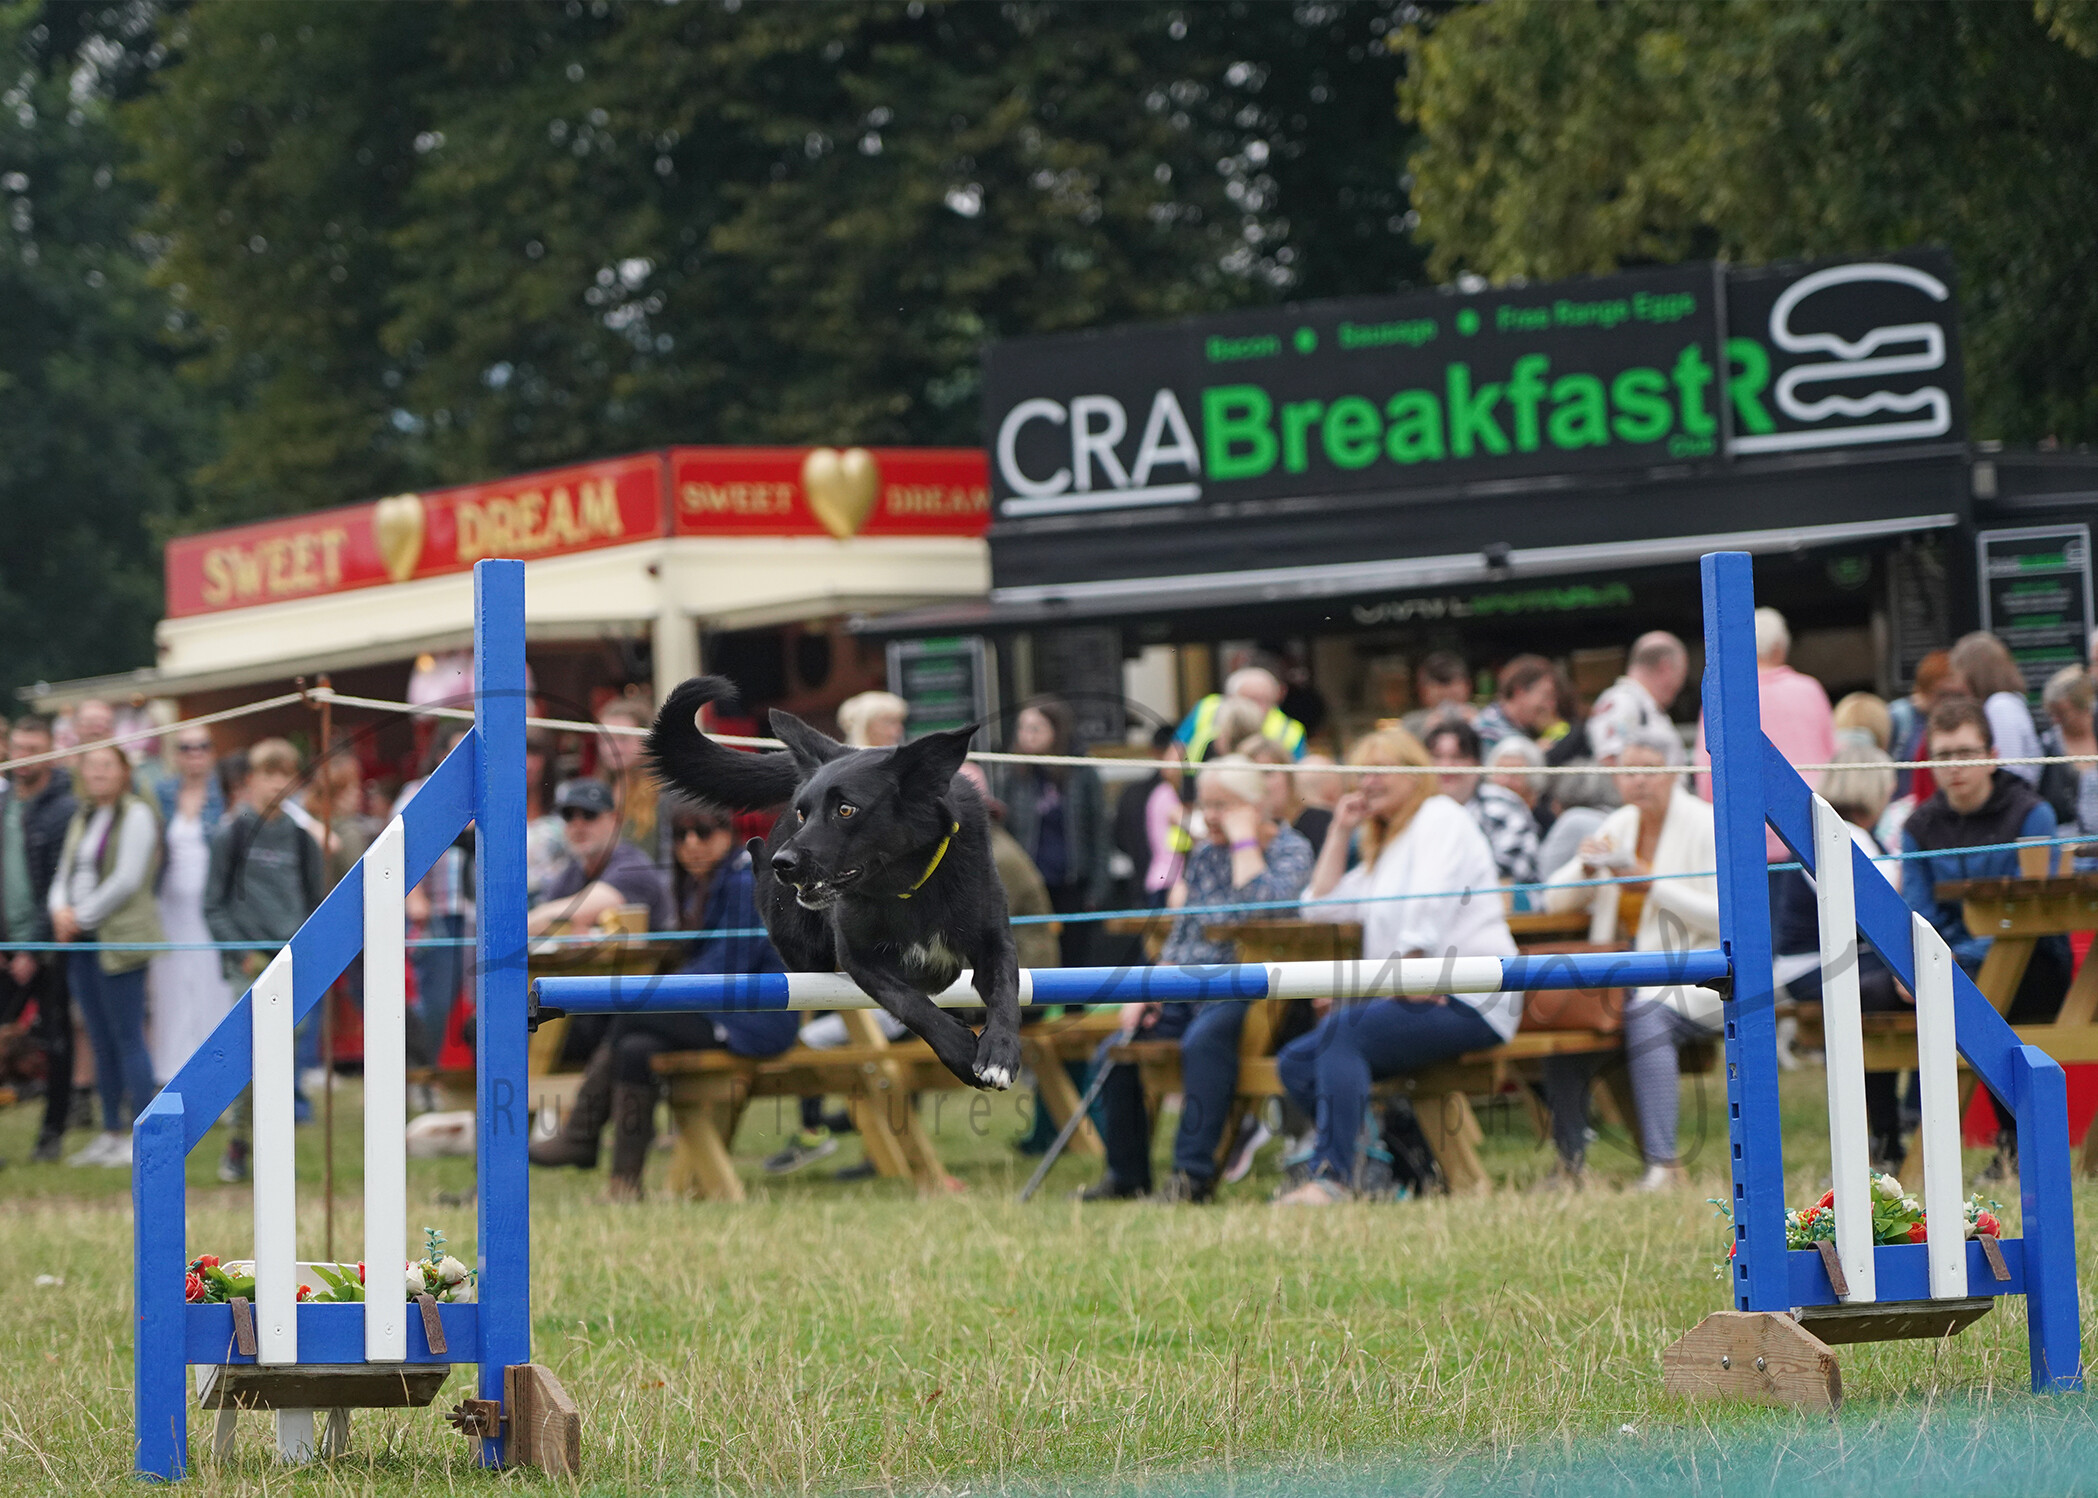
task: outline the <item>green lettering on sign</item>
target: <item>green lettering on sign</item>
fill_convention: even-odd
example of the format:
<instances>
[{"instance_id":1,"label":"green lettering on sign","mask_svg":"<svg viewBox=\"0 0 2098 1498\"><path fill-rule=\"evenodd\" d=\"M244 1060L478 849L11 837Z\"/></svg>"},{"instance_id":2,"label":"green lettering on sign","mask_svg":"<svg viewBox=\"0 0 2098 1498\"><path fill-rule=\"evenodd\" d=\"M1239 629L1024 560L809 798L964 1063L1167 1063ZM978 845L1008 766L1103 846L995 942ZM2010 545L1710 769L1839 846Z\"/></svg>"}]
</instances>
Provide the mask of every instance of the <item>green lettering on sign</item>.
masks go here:
<instances>
[{"instance_id":1,"label":"green lettering on sign","mask_svg":"<svg viewBox=\"0 0 2098 1498\"><path fill-rule=\"evenodd\" d=\"M1775 424L1759 398L1769 382L1770 365L1767 352L1757 340L1736 337L1727 339L1725 351L1729 367L1726 383L1727 397L1733 405L1737 426L1747 434L1765 434L1774 430Z\"/></svg>"},{"instance_id":2,"label":"green lettering on sign","mask_svg":"<svg viewBox=\"0 0 2098 1498\"><path fill-rule=\"evenodd\" d=\"M1471 456L1479 446L1492 455L1504 455L1510 450L1507 438L1491 414L1500 399L1502 388L1498 383L1483 384L1473 391L1470 365L1459 362L1447 366L1447 383L1451 453L1458 458Z\"/></svg>"},{"instance_id":3,"label":"green lettering on sign","mask_svg":"<svg viewBox=\"0 0 2098 1498\"><path fill-rule=\"evenodd\" d=\"M1270 424L1273 413L1273 402L1264 390L1251 384L1206 388L1202 394L1205 470L1212 479L1221 481L1261 477L1274 466L1278 453L1278 442Z\"/></svg>"},{"instance_id":4,"label":"green lettering on sign","mask_svg":"<svg viewBox=\"0 0 2098 1498\"><path fill-rule=\"evenodd\" d=\"M1335 466L1345 470L1361 469L1374 462L1379 454L1381 424L1376 408L1367 400L1359 396L1347 396L1334 402L1328 411L1322 429L1322 440L1326 456Z\"/></svg>"},{"instance_id":5,"label":"green lettering on sign","mask_svg":"<svg viewBox=\"0 0 2098 1498\"><path fill-rule=\"evenodd\" d=\"M1612 430L1619 439L1632 443L1653 443L1666 435L1672 425L1674 412L1666 397L1668 386L1666 378L1659 370L1648 367L1633 367L1618 374L1610 386L1611 399L1618 413L1612 420Z\"/></svg>"},{"instance_id":6,"label":"green lettering on sign","mask_svg":"<svg viewBox=\"0 0 2098 1498\"><path fill-rule=\"evenodd\" d=\"M1441 404L1432 392L1424 390L1406 390L1394 395L1387 404L1386 414L1391 424L1386 432L1385 447L1390 460L1400 464L1443 459L1446 455Z\"/></svg>"}]
</instances>

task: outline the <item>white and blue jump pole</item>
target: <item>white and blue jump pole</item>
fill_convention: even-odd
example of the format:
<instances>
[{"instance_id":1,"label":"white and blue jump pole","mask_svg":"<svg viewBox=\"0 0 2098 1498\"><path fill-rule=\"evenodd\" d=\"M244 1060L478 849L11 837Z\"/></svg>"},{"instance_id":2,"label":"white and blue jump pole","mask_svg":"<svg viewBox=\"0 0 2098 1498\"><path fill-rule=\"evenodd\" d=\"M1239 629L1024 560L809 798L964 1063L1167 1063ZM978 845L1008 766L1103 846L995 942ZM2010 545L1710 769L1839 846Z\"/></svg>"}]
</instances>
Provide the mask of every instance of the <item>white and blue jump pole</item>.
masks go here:
<instances>
[{"instance_id":1,"label":"white and blue jump pole","mask_svg":"<svg viewBox=\"0 0 2098 1498\"><path fill-rule=\"evenodd\" d=\"M839 974L544 978L527 994L523 760L526 699L522 562L498 560L475 566L476 723L353 874L343 881L133 1127L136 1275L136 1467L141 1475L175 1480L188 1469L186 1367L243 1363L477 1364L482 1399L503 1401L505 1368L530 1361L526 1044L533 1009L612 1013L871 1007L872 1001ZM367 1193L405 1190L394 1141L400 1124L398 900L470 823L478 835L477 1120L479 1303L440 1307L448 1353L433 1352L419 1320L381 1298L360 1305L292 1304L295 1190L288 1149L257 1155L258 1322L274 1329L255 1355L237 1349L228 1306L184 1304L184 1159L251 1080L257 1081L257 1136L290 1140L290 1033L362 948L368 952L367 1004L380 1010L368 1044ZM1764 826L1773 827L1812 874L1841 849L1817 819L1814 797L1760 731L1749 557L1724 553L1703 559L1707 653L1705 699L1714 773L1723 945L1716 951L1023 971L1023 1004L1394 996L1688 984L1717 988L1725 998L1728 1121L1737 1245L1731 1289L1737 1309L1776 1312L1840 1302L1817 1253L1786 1251ZM1847 1010L1839 971L1860 930L1918 1000L1922 1068L1934 1093L1948 1090L1952 1044L2018 1121L2024 1238L2000 1245L2011 1278L1998 1282L1959 1236L1957 1139L1941 1106L1926 1123L1926 1198L1936 1230L1929 1243L1875 1248L1859 1238L1849 1163L1862 1157L1848 1071L1862 1051L1837 1038L1831 1046L1831 1100L1840 1170L1839 1255L1854 1271L1848 1301L2026 1295L2033 1388L2081 1388L2064 1076L2052 1059L2022 1044L1863 854L1851 851L1849 891L1838 876L1821 881L1834 1024L1847 1037L1856 1026L1854 974ZM403 1209L368 1200L367 1264L405 1253ZM935 999L948 1007L974 1006L976 992L960 983ZM483 1439L481 1461L501 1465L506 1442Z\"/></svg>"},{"instance_id":2,"label":"white and blue jump pole","mask_svg":"<svg viewBox=\"0 0 2098 1498\"><path fill-rule=\"evenodd\" d=\"M503 1401L506 1368L530 1362L524 747L526 703L523 563L491 559L475 566L476 723L397 817L134 1124L135 1296L135 1466L139 1475L173 1481L188 1471L188 1366L476 1364L480 1398ZM437 1306L445 1351L433 1351L422 1319L407 1314L400 1266L411 1257L405 1207L404 896L470 824L477 830L479 925L475 972L478 1302ZM366 955L366 1259L370 1297L362 1304L298 1304L292 1100L293 1032L361 950ZM254 1085L255 1353L239 1350L228 1304L185 1304L185 1158L252 1081ZM479 1444L484 1465L504 1463L505 1436Z\"/></svg>"}]
</instances>

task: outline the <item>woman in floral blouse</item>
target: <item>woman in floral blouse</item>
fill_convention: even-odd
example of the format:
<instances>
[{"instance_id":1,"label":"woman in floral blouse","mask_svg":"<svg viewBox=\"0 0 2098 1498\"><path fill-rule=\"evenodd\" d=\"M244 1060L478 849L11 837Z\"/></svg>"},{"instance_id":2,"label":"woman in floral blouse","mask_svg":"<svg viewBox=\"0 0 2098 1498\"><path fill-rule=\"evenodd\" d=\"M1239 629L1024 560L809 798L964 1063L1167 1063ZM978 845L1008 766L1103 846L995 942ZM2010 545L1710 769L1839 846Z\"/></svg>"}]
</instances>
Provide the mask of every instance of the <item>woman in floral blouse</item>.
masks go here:
<instances>
[{"instance_id":1,"label":"woman in floral blouse","mask_svg":"<svg viewBox=\"0 0 2098 1498\"><path fill-rule=\"evenodd\" d=\"M1314 855L1304 836L1268 815L1268 773L1236 753L1210 762L1199 774L1196 794L1204 830L1167 902L1169 909L1182 909L1160 957L1160 965L1198 967L1234 964L1238 959L1231 943L1209 940L1204 928L1286 912L1205 913L1205 907L1262 904L1295 900L1310 877ZM1180 1038L1183 1105L1173 1153L1173 1172L1156 1199L1169 1202L1205 1202L1213 1195L1217 1170L1216 1149L1237 1088L1238 1044L1248 1004L1228 1002L1129 1005L1125 1011L1125 1029L1137 1029L1148 1039ZM1105 1086L1108 1170L1084 1197L1097 1201L1150 1193L1149 1122L1134 1068L1117 1068Z\"/></svg>"}]
</instances>

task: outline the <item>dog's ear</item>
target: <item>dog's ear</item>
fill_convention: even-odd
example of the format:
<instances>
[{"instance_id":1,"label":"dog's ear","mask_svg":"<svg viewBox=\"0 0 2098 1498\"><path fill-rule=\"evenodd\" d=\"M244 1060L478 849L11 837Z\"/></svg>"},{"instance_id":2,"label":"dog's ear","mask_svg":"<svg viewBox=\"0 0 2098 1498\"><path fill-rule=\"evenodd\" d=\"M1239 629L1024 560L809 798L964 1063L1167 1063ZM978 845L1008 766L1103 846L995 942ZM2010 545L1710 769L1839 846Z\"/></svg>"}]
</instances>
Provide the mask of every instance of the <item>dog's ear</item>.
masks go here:
<instances>
[{"instance_id":1,"label":"dog's ear","mask_svg":"<svg viewBox=\"0 0 2098 1498\"><path fill-rule=\"evenodd\" d=\"M811 771L852 751L848 747L815 729L795 715L776 708L769 711L769 721L774 735L783 741L797 763L805 771Z\"/></svg>"},{"instance_id":2,"label":"dog's ear","mask_svg":"<svg viewBox=\"0 0 2098 1498\"><path fill-rule=\"evenodd\" d=\"M928 734L895 749L892 764L900 787L906 795L943 796L965 760L978 726L971 726Z\"/></svg>"}]
</instances>

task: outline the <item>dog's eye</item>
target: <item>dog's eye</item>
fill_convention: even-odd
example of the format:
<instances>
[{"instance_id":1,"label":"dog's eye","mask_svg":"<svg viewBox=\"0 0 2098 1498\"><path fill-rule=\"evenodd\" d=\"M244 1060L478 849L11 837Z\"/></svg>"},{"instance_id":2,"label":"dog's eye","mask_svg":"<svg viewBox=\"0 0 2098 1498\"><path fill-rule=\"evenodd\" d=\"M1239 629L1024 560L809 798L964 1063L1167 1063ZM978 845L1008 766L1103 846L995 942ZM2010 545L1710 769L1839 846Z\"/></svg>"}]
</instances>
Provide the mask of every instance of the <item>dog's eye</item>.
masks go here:
<instances>
[{"instance_id":1,"label":"dog's eye","mask_svg":"<svg viewBox=\"0 0 2098 1498\"><path fill-rule=\"evenodd\" d=\"M806 822L806 810L797 808L796 812L798 825Z\"/></svg>"},{"instance_id":2,"label":"dog's eye","mask_svg":"<svg viewBox=\"0 0 2098 1498\"><path fill-rule=\"evenodd\" d=\"M857 813L857 807L849 803L840 803L837 809L837 813L841 819L849 819Z\"/></svg>"}]
</instances>

